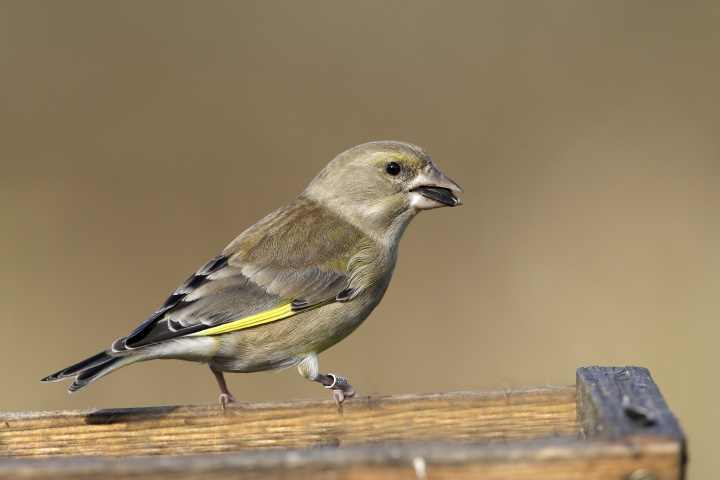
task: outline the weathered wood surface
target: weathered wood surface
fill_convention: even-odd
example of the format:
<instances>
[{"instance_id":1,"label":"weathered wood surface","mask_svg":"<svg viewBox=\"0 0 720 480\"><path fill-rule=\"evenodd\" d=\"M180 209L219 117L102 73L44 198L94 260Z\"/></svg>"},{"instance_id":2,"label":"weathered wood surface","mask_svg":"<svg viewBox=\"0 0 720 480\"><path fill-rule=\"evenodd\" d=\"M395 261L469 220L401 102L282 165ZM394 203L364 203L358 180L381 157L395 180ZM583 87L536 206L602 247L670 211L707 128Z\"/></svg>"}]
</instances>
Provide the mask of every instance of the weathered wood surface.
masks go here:
<instances>
[{"instance_id":1,"label":"weathered wood surface","mask_svg":"<svg viewBox=\"0 0 720 480\"><path fill-rule=\"evenodd\" d=\"M666 436L670 439L682 441L684 435L678 423L646 368L630 366L626 367L591 367L577 369L578 419L585 434L591 438L619 438L632 435L643 435Z\"/></svg>"},{"instance_id":2,"label":"weathered wood surface","mask_svg":"<svg viewBox=\"0 0 720 480\"><path fill-rule=\"evenodd\" d=\"M459 480L472 479L495 480L561 480L574 479L597 480L679 480L676 446L663 442L615 442L604 440L581 442L564 438L539 441L475 445L443 443L357 446L337 449L326 449L262 451L250 454L208 455L203 456L139 457L117 460L97 457L11 460L0 461L0 477L16 480L86 480L98 478L105 480L140 478L147 480L162 480L169 478L187 480L218 480L233 479L262 480L310 480L314 479L381 480Z\"/></svg>"},{"instance_id":3,"label":"weathered wood surface","mask_svg":"<svg viewBox=\"0 0 720 480\"><path fill-rule=\"evenodd\" d=\"M241 403L227 406L224 412L219 405L207 405L83 411L0 414L0 457L97 456L123 457L157 455L192 455L277 449L293 449L434 441L473 443L497 440L508 441L560 436L578 437L580 431L576 416L575 387L566 386L483 392L463 392L354 398L346 402L341 414L331 399L259 403Z\"/></svg>"},{"instance_id":4,"label":"weathered wood surface","mask_svg":"<svg viewBox=\"0 0 720 480\"><path fill-rule=\"evenodd\" d=\"M84 411L0 414L0 478L69 480L142 478L147 479L175 478L193 480L237 478L258 479L429 479L548 480L552 479L631 480L683 480L686 449L683 434L646 369L634 368L591 367L577 371L577 386L363 398L349 400L340 414L331 399L230 405L225 413L216 405Z\"/></svg>"}]
</instances>

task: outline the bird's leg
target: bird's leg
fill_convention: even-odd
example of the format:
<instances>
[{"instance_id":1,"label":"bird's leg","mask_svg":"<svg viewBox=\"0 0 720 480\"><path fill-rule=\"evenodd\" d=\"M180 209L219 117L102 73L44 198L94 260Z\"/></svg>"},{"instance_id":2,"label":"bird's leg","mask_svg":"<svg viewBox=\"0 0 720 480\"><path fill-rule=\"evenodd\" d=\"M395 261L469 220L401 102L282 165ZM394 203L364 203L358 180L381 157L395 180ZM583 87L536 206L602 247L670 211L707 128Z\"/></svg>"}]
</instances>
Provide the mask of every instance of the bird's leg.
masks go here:
<instances>
[{"instance_id":1,"label":"bird's leg","mask_svg":"<svg viewBox=\"0 0 720 480\"><path fill-rule=\"evenodd\" d=\"M333 396L338 407L340 407L345 398L350 398L358 396L357 392L349 383L347 379L333 374L322 374L318 372L318 364L316 354L304 359L298 366L300 373L309 380L318 382L324 385L325 387L333 390Z\"/></svg>"},{"instance_id":2,"label":"bird's leg","mask_svg":"<svg viewBox=\"0 0 720 480\"><path fill-rule=\"evenodd\" d=\"M214 375L218 383L221 393L219 401L222 407L224 411L226 403L237 403L236 398L229 392L223 373L215 370L211 366L210 369Z\"/></svg>"},{"instance_id":3,"label":"bird's leg","mask_svg":"<svg viewBox=\"0 0 720 480\"><path fill-rule=\"evenodd\" d=\"M355 390L349 383L347 379L330 373L326 375L319 374L317 379L315 381L322 383L325 387L333 390L333 396L339 408L346 397L351 398L357 396L357 392Z\"/></svg>"}]
</instances>

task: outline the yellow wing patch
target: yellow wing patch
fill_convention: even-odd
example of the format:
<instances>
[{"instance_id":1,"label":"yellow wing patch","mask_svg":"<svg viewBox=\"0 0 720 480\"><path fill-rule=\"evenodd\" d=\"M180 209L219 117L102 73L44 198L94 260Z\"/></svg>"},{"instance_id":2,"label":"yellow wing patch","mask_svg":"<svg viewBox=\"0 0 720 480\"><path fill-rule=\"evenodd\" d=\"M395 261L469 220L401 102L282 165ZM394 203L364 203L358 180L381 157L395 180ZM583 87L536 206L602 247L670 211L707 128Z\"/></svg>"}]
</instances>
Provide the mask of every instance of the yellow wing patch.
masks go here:
<instances>
[{"instance_id":1,"label":"yellow wing patch","mask_svg":"<svg viewBox=\"0 0 720 480\"><path fill-rule=\"evenodd\" d=\"M187 336L210 336L248 328L284 319L306 311L311 310L330 303L336 299L326 301L297 310L293 310L292 302L289 302L279 307L247 317L190 334Z\"/></svg>"}]
</instances>

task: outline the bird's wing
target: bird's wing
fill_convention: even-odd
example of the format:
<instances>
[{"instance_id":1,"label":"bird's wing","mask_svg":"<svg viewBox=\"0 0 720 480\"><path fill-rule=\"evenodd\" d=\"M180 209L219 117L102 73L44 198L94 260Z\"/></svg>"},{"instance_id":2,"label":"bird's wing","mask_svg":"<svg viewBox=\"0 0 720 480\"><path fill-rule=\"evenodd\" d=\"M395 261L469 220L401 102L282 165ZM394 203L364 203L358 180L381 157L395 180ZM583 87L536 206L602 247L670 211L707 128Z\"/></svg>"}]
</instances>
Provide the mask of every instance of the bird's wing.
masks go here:
<instances>
[{"instance_id":1,"label":"bird's wing","mask_svg":"<svg viewBox=\"0 0 720 480\"><path fill-rule=\"evenodd\" d=\"M214 335L247 328L283 319L335 301L347 299L351 276L349 266L353 255L363 248L363 238L355 229L327 212L314 212L303 205L290 204L267 217L244 233L219 255L202 267L172 294L156 313L129 335L115 342L113 350L120 351L142 347L184 336ZM292 221L299 218L304 221Z\"/></svg>"}]
</instances>

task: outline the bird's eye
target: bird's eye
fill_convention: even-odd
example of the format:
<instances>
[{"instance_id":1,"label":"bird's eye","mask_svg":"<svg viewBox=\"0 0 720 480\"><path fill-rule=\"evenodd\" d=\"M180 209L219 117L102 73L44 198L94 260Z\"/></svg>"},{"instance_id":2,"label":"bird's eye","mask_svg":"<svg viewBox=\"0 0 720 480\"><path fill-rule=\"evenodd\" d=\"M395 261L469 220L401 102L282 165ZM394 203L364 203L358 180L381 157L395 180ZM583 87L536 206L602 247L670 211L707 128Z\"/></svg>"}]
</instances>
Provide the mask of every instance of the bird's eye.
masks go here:
<instances>
[{"instance_id":1,"label":"bird's eye","mask_svg":"<svg viewBox=\"0 0 720 480\"><path fill-rule=\"evenodd\" d=\"M390 162L386 164L385 169L388 174L392 176L396 176L400 173L401 169L400 165L398 163L394 162Z\"/></svg>"}]
</instances>

